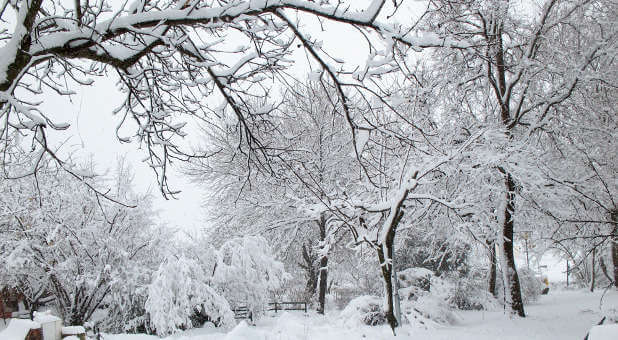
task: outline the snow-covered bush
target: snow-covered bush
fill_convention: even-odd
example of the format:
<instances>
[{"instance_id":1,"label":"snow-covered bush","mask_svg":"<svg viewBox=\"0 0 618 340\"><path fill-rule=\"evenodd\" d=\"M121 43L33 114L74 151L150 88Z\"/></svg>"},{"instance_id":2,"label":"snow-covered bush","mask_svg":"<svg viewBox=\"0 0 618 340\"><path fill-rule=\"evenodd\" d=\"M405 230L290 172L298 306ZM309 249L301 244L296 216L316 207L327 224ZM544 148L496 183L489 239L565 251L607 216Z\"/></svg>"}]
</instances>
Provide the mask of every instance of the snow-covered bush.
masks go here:
<instances>
[{"instance_id":1,"label":"snow-covered bush","mask_svg":"<svg viewBox=\"0 0 618 340\"><path fill-rule=\"evenodd\" d=\"M537 300L543 290L544 286L540 279L535 275L534 271L526 268L518 268L517 271L519 278L522 296L523 303L526 304ZM496 281L497 301L504 302L504 291L502 279L502 275L501 271L498 271L498 278Z\"/></svg>"},{"instance_id":2,"label":"snow-covered bush","mask_svg":"<svg viewBox=\"0 0 618 340\"><path fill-rule=\"evenodd\" d=\"M528 303L537 300L543 290L544 286L541 280L537 277L535 272L527 268L519 268L518 273L521 287L523 302Z\"/></svg>"},{"instance_id":3,"label":"snow-covered bush","mask_svg":"<svg viewBox=\"0 0 618 340\"><path fill-rule=\"evenodd\" d=\"M525 304L535 301L539 298L544 287L543 283L535 274L532 270L525 268L520 268L516 270L519 277L519 282L521 289L521 296L524 303ZM499 302L504 303L504 286L502 280L502 271L498 269L498 278L496 281L496 298Z\"/></svg>"},{"instance_id":4,"label":"snow-covered bush","mask_svg":"<svg viewBox=\"0 0 618 340\"><path fill-rule=\"evenodd\" d=\"M396 273L399 280L400 293L401 299L411 300L415 300L425 292L429 292L431 285L431 279L433 276L433 271L423 268L418 268L409 268Z\"/></svg>"},{"instance_id":5,"label":"snow-covered bush","mask_svg":"<svg viewBox=\"0 0 618 340\"><path fill-rule=\"evenodd\" d=\"M432 271L428 269L420 267L416 267L403 270L397 273L400 287L399 293L402 300L401 305L403 322L410 323L416 323L419 325L425 325L426 323L447 324L452 324L456 322L457 318L451 310L443 295L435 294L440 291L434 287L434 283L437 279Z\"/></svg>"},{"instance_id":6,"label":"snow-covered bush","mask_svg":"<svg viewBox=\"0 0 618 340\"><path fill-rule=\"evenodd\" d=\"M461 310L492 310L497 308L497 303L494 297L490 294L486 288L487 283L485 277L469 276L461 276L453 274L432 278L431 289L432 294L439 297L448 304L451 308Z\"/></svg>"},{"instance_id":7,"label":"snow-covered bush","mask_svg":"<svg viewBox=\"0 0 618 340\"><path fill-rule=\"evenodd\" d=\"M150 319L150 323L159 335L171 334L184 329L200 326L206 321L210 321L216 326L229 326L235 323L231 307L246 305L256 318L263 314L271 292L280 287L286 275L283 269L283 264L275 260L265 239L256 235L226 241L218 250L211 247L206 240L199 240L184 246L181 250L188 254L177 255L177 250L163 262L153 277L145 307Z\"/></svg>"},{"instance_id":8,"label":"snow-covered bush","mask_svg":"<svg viewBox=\"0 0 618 340\"><path fill-rule=\"evenodd\" d=\"M444 301L439 297L435 296L428 292L424 292L423 294L416 296L414 300L401 300L401 311L402 323L407 324L411 323L419 327L424 327L441 324L445 325L457 323L458 318ZM344 326L352 328L364 325L373 326L385 324L387 321L383 309L384 299L380 297L364 295L353 299L340 314L339 319Z\"/></svg>"},{"instance_id":9,"label":"snow-covered bush","mask_svg":"<svg viewBox=\"0 0 618 340\"><path fill-rule=\"evenodd\" d=\"M344 310L340 313L339 318L345 326L354 327L361 325L365 325L374 326L384 324L386 323L386 318L382 307L383 303L383 299L375 296L364 295L355 298L351 300Z\"/></svg>"},{"instance_id":10,"label":"snow-covered bush","mask_svg":"<svg viewBox=\"0 0 618 340\"><path fill-rule=\"evenodd\" d=\"M406 323L415 323L418 325L428 325L432 324L449 325L455 324L459 319L447 303L443 298L430 292L426 292L418 296L415 301L409 300L402 301L401 306L403 322Z\"/></svg>"},{"instance_id":11,"label":"snow-covered bush","mask_svg":"<svg viewBox=\"0 0 618 340\"><path fill-rule=\"evenodd\" d=\"M258 317L263 314L271 293L280 288L286 277L282 263L276 260L266 239L260 236L247 236L239 239L233 239L223 244L218 253L218 259L214 273L213 280L225 297L232 303L245 306L252 312L254 317Z\"/></svg>"},{"instance_id":12,"label":"snow-covered bush","mask_svg":"<svg viewBox=\"0 0 618 340\"><path fill-rule=\"evenodd\" d=\"M51 294L56 313L63 319L66 325L83 325L102 310L129 300L125 294L147 284L150 272L157 268L149 264L151 260L157 260L159 234L155 231L149 195L136 194L132 189L130 170L120 162L117 171L111 178L93 175L90 167L72 169L89 175L85 184L77 180L57 166L42 160L39 165L39 172L36 179L27 177L9 181L0 178L0 194L2 198L0 224L0 253L5 254L1 263L0 287L16 288L25 298L29 306L36 310ZM118 325L136 317L128 304L110 313L108 319ZM107 197L128 204L137 204L133 209L113 202L95 193L92 188L107 188ZM142 274L145 280L133 280L132 276ZM16 165L12 171L25 171Z\"/></svg>"},{"instance_id":13,"label":"snow-covered bush","mask_svg":"<svg viewBox=\"0 0 618 340\"><path fill-rule=\"evenodd\" d=\"M342 261L339 267L339 271L332 270L329 274L329 278L333 278L334 283L330 290L335 294L335 302L339 309L343 309L356 297L364 295L371 295L376 296L381 294L383 290L383 286L378 262L376 256L372 253L355 250L354 252L350 251L342 253L341 257ZM329 264L329 269L334 267Z\"/></svg>"},{"instance_id":14,"label":"snow-covered bush","mask_svg":"<svg viewBox=\"0 0 618 340\"><path fill-rule=\"evenodd\" d=\"M148 299L145 304L145 308L149 315L150 321L157 334L162 335L172 334L180 330L194 327L192 320L193 314L200 313L208 315L211 320L218 325L230 325L234 323L234 317L227 300L216 291L212 284L212 277L209 272L211 268L206 268L194 260L182 256L178 258L171 257L164 261L154 275L153 281L149 287Z\"/></svg>"}]
</instances>

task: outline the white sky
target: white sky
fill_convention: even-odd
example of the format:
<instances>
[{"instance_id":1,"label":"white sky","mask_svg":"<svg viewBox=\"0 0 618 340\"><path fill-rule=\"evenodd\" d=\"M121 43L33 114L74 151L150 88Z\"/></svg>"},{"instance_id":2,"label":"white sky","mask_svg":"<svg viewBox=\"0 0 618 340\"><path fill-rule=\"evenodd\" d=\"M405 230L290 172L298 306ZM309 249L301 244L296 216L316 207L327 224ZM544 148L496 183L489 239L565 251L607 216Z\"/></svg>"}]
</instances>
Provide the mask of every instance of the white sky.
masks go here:
<instances>
[{"instance_id":1,"label":"white sky","mask_svg":"<svg viewBox=\"0 0 618 340\"><path fill-rule=\"evenodd\" d=\"M152 191L154 198L154 208L159 211L160 220L163 224L184 229L195 229L203 226L204 220L200 205L202 194L198 186L192 184L181 174L177 171L180 164L176 164L176 170L172 169L170 176L170 182L174 189L182 191L177 200L165 200L159 192L155 175L143 160L146 154L137 143L120 143L115 134L116 127L122 117L111 114L125 96L116 89L114 77L96 78L94 84L90 86L85 86L75 89L76 95L64 98L50 93L46 95L45 101L42 105L44 112L51 113L57 122L69 122L71 126L68 131L50 131L50 138L58 143L64 142L60 153L66 155L70 153L75 159L86 160L92 157L98 173L104 173L108 170L113 171L116 165L116 160L122 156L126 156L128 162L135 173L134 185L136 190L140 192Z\"/></svg>"}]
</instances>

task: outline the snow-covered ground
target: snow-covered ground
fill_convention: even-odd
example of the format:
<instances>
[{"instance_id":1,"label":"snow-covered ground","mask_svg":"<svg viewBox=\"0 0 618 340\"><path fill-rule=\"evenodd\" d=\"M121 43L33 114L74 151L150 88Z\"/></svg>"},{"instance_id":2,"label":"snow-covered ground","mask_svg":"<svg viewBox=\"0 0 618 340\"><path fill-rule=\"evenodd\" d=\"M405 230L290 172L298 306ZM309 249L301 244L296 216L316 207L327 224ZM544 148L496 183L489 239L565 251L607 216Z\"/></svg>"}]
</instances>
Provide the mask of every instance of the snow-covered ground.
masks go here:
<instances>
[{"instance_id":1,"label":"snow-covered ground","mask_svg":"<svg viewBox=\"0 0 618 340\"><path fill-rule=\"evenodd\" d=\"M429 327L425 330L406 326L398 329L398 335L395 339L405 340L410 339L456 339L461 340L472 339L476 340L503 339L583 340L588 330L607 314L616 316L618 312L618 292L613 290L606 293L600 305L602 290L592 293L581 291L554 291L546 296L542 296L536 303L526 306L527 318L511 318L502 311L481 311L459 312L460 320L456 326ZM170 337L169 340L303 340L308 339L331 340L380 339L393 339L392 333L387 326L372 327L366 326L351 328L342 325L342 321L337 316L337 312L333 311L323 317L313 313L305 314L301 312L280 314L275 317L266 317L259 321L256 326L249 326L243 322L225 334L217 329L195 329ZM154 336L140 335L106 335L104 340L154 340L159 338Z\"/></svg>"}]
</instances>

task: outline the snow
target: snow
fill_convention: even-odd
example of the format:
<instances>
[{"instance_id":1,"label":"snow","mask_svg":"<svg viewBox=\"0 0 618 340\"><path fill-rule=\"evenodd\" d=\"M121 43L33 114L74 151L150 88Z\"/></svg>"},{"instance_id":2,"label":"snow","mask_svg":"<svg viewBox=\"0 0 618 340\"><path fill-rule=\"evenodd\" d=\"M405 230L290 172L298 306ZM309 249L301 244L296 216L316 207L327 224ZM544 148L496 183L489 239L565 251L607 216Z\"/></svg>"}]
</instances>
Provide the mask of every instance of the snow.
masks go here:
<instances>
[{"instance_id":1,"label":"snow","mask_svg":"<svg viewBox=\"0 0 618 340\"><path fill-rule=\"evenodd\" d=\"M8 326L0 332L0 339L5 340L24 340L30 329L36 329L41 327L39 323L30 320L18 319L10 319Z\"/></svg>"},{"instance_id":2,"label":"snow","mask_svg":"<svg viewBox=\"0 0 618 340\"><path fill-rule=\"evenodd\" d=\"M52 315L50 311L45 311L47 312L34 312L34 321L39 323L42 324L46 323L59 321L61 320L59 317Z\"/></svg>"},{"instance_id":3,"label":"snow","mask_svg":"<svg viewBox=\"0 0 618 340\"><path fill-rule=\"evenodd\" d=\"M346 319L346 313L333 311L324 316L315 313L291 312L270 315L258 321L256 326L249 326L243 321L227 333L213 328L196 329L168 337L167 340L231 340L276 339L294 340L309 339L331 340L348 339L397 339L401 340L422 339L443 340L441 339L476 340L503 339L552 340L583 339L592 327L590 340L616 339L618 325L594 327L602 317L618 308L618 291L608 291L600 302L603 291L592 293L582 291L554 291L546 296L542 296L538 302L526 306L527 318L513 317L501 310L493 311L457 311L458 321L455 325L438 324L430 322L421 325L417 322L407 324L397 329L397 337L393 337L392 330L386 325L370 327L357 323L342 322ZM160 339L154 335L105 335L105 340L153 340ZM370 301L377 303L382 301L371 297L361 297L354 306L350 306L349 311L354 311L358 305Z\"/></svg>"},{"instance_id":4,"label":"snow","mask_svg":"<svg viewBox=\"0 0 618 340\"><path fill-rule=\"evenodd\" d=\"M85 331L84 327L80 326L67 326L62 328L62 334L65 335L76 335L83 334L86 332Z\"/></svg>"},{"instance_id":5,"label":"snow","mask_svg":"<svg viewBox=\"0 0 618 340\"><path fill-rule=\"evenodd\" d=\"M618 324L613 324L611 325L602 325L594 326L590 331L589 335L588 340L615 340L618 336Z\"/></svg>"}]
</instances>

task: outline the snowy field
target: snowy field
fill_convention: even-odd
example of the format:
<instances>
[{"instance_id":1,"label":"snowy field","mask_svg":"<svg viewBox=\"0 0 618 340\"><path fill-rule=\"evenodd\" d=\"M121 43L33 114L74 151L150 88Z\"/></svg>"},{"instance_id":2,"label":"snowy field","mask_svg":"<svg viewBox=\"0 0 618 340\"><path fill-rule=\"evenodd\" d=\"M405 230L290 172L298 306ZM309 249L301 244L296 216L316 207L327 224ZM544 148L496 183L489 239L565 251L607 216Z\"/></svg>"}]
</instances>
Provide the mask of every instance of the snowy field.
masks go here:
<instances>
[{"instance_id":1,"label":"snowy field","mask_svg":"<svg viewBox=\"0 0 618 340\"><path fill-rule=\"evenodd\" d=\"M481 311L459 312L460 321L454 326L436 326L425 329L412 328L409 324L399 329L396 339L458 339L462 340L509 339L526 339L561 340L574 339L583 340L588 329L597 323L605 314L616 315L618 311L618 291L608 291L601 302L602 291L591 293L583 291L555 291L547 296L541 296L537 302L527 306L526 311L528 315L525 319L511 318L501 311L485 312ZM332 340L375 339L389 339L394 338L388 326L371 327L367 326L352 328L343 326L335 311L331 311L324 317L313 313L305 314L301 312L284 313L274 317L266 317L259 321L256 326L250 326L242 322L226 334L214 329L196 329L167 338L178 340L301 340L309 339ZM160 339L154 335L105 335L104 340L149 340Z\"/></svg>"}]
</instances>

